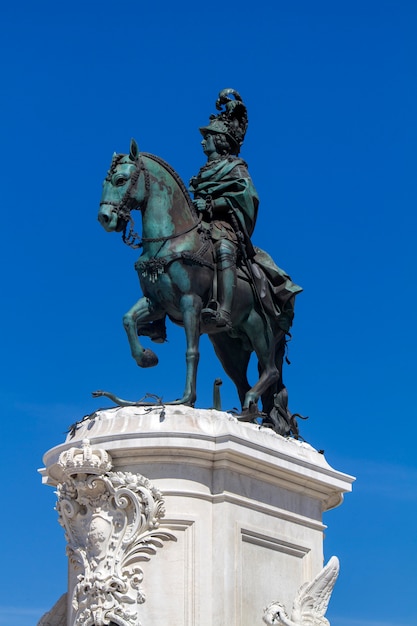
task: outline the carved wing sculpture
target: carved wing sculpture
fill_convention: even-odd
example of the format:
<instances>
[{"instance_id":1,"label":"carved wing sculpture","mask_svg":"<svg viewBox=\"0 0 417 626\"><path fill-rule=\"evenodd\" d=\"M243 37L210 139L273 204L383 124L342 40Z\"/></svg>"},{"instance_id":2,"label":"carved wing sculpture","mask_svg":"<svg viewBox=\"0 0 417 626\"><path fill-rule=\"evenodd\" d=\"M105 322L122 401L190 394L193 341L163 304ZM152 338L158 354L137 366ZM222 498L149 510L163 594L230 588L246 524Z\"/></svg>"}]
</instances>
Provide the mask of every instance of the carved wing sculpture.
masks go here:
<instances>
[{"instance_id":1,"label":"carved wing sculpture","mask_svg":"<svg viewBox=\"0 0 417 626\"><path fill-rule=\"evenodd\" d=\"M331 594L333 590L339 571L339 561L337 557L333 556L326 565L313 580L312 582L303 584L299 589L293 603L291 618L289 618L284 605L279 602L273 602L264 610L263 621L269 626L330 626L328 621L324 616L327 610Z\"/></svg>"}]
</instances>

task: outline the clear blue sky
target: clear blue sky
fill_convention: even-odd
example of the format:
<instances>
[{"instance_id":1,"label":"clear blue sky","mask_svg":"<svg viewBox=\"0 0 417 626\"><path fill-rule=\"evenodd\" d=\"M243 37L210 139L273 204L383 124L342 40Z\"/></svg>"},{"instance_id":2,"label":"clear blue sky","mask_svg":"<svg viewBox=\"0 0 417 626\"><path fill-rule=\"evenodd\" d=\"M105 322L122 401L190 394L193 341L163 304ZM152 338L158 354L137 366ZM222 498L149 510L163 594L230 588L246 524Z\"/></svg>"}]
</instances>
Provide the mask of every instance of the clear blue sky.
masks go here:
<instances>
[{"instance_id":1,"label":"clear blue sky","mask_svg":"<svg viewBox=\"0 0 417 626\"><path fill-rule=\"evenodd\" d=\"M131 359L120 319L140 294L133 266L136 256L117 236L105 233L96 220L102 185L113 151L126 152L133 135L143 150L162 156L188 181L204 162L198 127L207 122L219 90L231 86L241 93L249 109L249 128L242 155L247 160L262 203L253 242L271 253L305 290L298 300L286 378L292 410L311 416L300 428L305 439L324 452L331 466L358 477L353 492L338 509L326 514L325 556L339 555L342 569L327 614L333 626L410 626L417 623L415 595L417 547L416 376L416 275L417 3L408 0L292 1L197 4L190 2L57 2L53 1L6 3L0 24L1 76L1 270L2 276L0 397L2 409L2 556L0 625L32 626L66 588L65 542L54 511L54 490L42 486L36 471L46 450L62 441L69 424L102 405L89 394L99 387L136 399L150 391L171 400L183 392L183 331L169 326L169 343L157 348L161 364L153 370L139 370ZM223 374L207 341L203 341L198 407L210 406L212 381ZM238 405L232 386L225 382L222 390L225 409ZM271 601L280 596L271 584Z\"/></svg>"}]
</instances>

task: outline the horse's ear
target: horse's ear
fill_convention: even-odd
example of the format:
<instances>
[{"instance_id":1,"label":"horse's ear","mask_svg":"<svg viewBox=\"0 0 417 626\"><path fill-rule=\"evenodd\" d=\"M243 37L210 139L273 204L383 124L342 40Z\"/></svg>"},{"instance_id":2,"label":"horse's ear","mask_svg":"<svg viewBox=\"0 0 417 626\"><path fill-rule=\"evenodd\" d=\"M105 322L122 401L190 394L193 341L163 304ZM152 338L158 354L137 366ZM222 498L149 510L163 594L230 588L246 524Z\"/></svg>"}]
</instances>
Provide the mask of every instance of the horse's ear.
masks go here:
<instances>
[{"instance_id":1,"label":"horse's ear","mask_svg":"<svg viewBox=\"0 0 417 626\"><path fill-rule=\"evenodd\" d=\"M136 143L135 139L132 138L131 140L130 147L130 152L129 156L132 161L135 161L138 157L139 151L137 143Z\"/></svg>"}]
</instances>

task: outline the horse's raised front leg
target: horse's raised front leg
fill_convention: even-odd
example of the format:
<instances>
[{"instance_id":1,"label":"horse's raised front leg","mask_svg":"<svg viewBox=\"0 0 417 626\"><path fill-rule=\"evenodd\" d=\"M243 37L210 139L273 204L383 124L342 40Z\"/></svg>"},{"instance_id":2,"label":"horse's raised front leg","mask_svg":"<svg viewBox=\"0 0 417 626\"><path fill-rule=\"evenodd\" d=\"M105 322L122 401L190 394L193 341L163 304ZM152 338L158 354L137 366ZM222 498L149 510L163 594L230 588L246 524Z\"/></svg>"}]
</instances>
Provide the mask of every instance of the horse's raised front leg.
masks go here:
<instances>
[{"instance_id":1,"label":"horse's raised front leg","mask_svg":"<svg viewBox=\"0 0 417 626\"><path fill-rule=\"evenodd\" d=\"M151 312L149 300L143 296L123 317L123 324L127 334L132 356L136 362L138 366L145 368L158 365L158 358L152 350L143 348L138 338L137 329L138 325L144 322L150 322L160 317L156 314Z\"/></svg>"},{"instance_id":2,"label":"horse's raised front leg","mask_svg":"<svg viewBox=\"0 0 417 626\"><path fill-rule=\"evenodd\" d=\"M182 297L180 302L180 306L182 313L184 328L186 336L186 380L184 393L181 399L167 403L175 405L184 404L189 406L193 406L196 400L196 387L197 371L199 359L200 319L200 315L202 307L202 302L200 296L189 294Z\"/></svg>"}]
</instances>

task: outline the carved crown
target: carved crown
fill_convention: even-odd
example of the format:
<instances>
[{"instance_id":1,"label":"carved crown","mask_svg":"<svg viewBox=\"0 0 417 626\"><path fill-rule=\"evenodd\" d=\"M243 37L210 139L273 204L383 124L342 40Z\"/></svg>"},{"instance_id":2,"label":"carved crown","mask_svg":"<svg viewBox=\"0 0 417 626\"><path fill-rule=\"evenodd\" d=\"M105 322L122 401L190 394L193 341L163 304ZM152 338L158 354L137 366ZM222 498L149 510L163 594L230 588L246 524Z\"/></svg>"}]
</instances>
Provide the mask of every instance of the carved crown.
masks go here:
<instances>
[{"instance_id":1,"label":"carved crown","mask_svg":"<svg viewBox=\"0 0 417 626\"><path fill-rule=\"evenodd\" d=\"M101 475L111 470L112 466L112 460L108 452L102 449L92 449L89 439L83 440L81 448L71 448L61 453L59 457L58 464L62 469L66 475L71 476L82 473L84 474Z\"/></svg>"}]
</instances>

